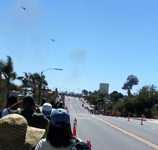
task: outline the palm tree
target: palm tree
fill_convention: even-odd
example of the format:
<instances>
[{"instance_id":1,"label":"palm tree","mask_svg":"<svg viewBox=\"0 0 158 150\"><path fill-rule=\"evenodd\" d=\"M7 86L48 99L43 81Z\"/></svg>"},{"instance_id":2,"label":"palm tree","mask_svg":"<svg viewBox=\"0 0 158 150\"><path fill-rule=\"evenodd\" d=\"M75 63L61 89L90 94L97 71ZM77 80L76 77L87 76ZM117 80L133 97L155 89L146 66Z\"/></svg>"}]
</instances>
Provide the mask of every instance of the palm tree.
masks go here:
<instances>
[{"instance_id":1,"label":"palm tree","mask_svg":"<svg viewBox=\"0 0 158 150\"><path fill-rule=\"evenodd\" d=\"M90 97L92 93L92 92L90 90L88 93Z\"/></svg>"},{"instance_id":2,"label":"palm tree","mask_svg":"<svg viewBox=\"0 0 158 150\"><path fill-rule=\"evenodd\" d=\"M82 94L84 94L87 98L88 92L88 91L84 89L82 90Z\"/></svg>"},{"instance_id":3,"label":"palm tree","mask_svg":"<svg viewBox=\"0 0 158 150\"><path fill-rule=\"evenodd\" d=\"M24 71L25 76L22 81L23 85L25 89L25 96L26 94L26 88L29 87L29 77L27 73L25 72Z\"/></svg>"},{"instance_id":4,"label":"palm tree","mask_svg":"<svg viewBox=\"0 0 158 150\"><path fill-rule=\"evenodd\" d=\"M35 95L40 86L40 82L41 78L39 74L38 73L34 73L34 74L29 73L29 78L30 86L33 90L33 94L35 98Z\"/></svg>"},{"instance_id":5,"label":"palm tree","mask_svg":"<svg viewBox=\"0 0 158 150\"><path fill-rule=\"evenodd\" d=\"M29 73L29 84L30 86L33 90L33 94L34 98L37 91L38 89L40 94L40 87L41 81L41 77L39 73L35 73L33 74ZM43 74L42 79L42 85L47 86L48 84L46 80L45 81L45 77Z\"/></svg>"},{"instance_id":6,"label":"palm tree","mask_svg":"<svg viewBox=\"0 0 158 150\"><path fill-rule=\"evenodd\" d=\"M7 56L7 61L5 62L0 60L0 75L2 75L3 76L6 83L7 91L7 96L8 98L9 94L11 82L12 81L16 79L16 74L13 70L13 62L10 56Z\"/></svg>"}]
</instances>

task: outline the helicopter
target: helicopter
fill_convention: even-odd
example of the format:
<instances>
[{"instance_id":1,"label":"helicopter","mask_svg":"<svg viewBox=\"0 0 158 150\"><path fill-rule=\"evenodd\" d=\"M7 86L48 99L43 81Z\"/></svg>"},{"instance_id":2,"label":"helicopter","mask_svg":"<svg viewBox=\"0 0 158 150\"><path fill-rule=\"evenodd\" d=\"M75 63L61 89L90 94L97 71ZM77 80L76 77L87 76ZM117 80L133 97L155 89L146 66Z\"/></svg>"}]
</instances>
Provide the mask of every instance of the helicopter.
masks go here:
<instances>
[{"instance_id":1,"label":"helicopter","mask_svg":"<svg viewBox=\"0 0 158 150\"><path fill-rule=\"evenodd\" d=\"M22 9L26 10L26 8L21 6Z\"/></svg>"}]
</instances>

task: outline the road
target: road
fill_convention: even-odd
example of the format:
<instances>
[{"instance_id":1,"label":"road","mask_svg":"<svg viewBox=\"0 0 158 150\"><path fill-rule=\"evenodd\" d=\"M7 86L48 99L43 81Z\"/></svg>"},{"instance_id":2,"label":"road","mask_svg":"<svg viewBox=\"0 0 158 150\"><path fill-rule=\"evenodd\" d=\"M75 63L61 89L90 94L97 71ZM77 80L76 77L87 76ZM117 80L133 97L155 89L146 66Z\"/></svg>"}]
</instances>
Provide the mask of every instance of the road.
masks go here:
<instances>
[{"instance_id":1,"label":"road","mask_svg":"<svg viewBox=\"0 0 158 150\"><path fill-rule=\"evenodd\" d=\"M158 150L158 124L152 122L144 121L142 126L140 120L132 119L128 120L127 118L117 117L119 118L109 116L95 115L90 115L86 109L82 108L82 102L78 99L80 98L67 97L66 95L65 99L65 103L68 108L70 114L71 124L72 128L73 126L73 121L76 116L77 122L77 137L78 137L84 141L90 140L92 145L92 149L95 150L127 150L152 150L156 149Z\"/></svg>"}]
</instances>

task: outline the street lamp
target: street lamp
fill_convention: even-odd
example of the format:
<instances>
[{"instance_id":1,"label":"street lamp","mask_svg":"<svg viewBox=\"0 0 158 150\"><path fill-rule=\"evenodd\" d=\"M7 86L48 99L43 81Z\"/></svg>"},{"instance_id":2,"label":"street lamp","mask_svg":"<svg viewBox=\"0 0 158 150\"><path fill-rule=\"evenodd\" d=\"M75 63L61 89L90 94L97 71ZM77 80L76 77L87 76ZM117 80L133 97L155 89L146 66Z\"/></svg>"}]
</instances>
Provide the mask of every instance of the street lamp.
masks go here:
<instances>
[{"instance_id":1,"label":"street lamp","mask_svg":"<svg viewBox=\"0 0 158 150\"><path fill-rule=\"evenodd\" d=\"M40 83L40 87L39 100L39 106L41 103L41 94L42 82L42 78L43 72L47 71L48 70L58 70L62 71L63 69L54 68L51 68L47 69L43 71L41 71L41 78Z\"/></svg>"}]
</instances>

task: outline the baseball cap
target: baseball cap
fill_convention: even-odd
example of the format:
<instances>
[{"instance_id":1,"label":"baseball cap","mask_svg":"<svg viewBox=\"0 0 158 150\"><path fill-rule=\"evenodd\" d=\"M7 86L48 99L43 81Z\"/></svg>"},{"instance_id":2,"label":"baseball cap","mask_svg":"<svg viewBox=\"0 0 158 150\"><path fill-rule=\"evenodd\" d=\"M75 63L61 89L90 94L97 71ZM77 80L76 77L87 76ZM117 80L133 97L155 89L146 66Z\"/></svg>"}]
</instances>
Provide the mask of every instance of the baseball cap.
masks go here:
<instances>
[{"instance_id":1,"label":"baseball cap","mask_svg":"<svg viewBox=\"0 0 158 150\"><path fill-rule=\"evenodd\" d=\"M43 114L47 117L49 117L52 111L52 105L49 103L44 103L42 107L42 110L41 110Z\"/></svg>"},{"instance_id":2,"label":"baseball cap","mask_svg":"<svg viewBox=\"0 0 158 150\"><path fill-rule=\"evenodd\" d=\"M61 126L59 123L60 122L65 122L67 124L71 123L70 122L70 116L68 112L67 111L67 110L60 108L59 109L55 109L55 110L51 112L50 119L51 124L55 126ZM55 123L57 123L58 121L58 124Z\"/></svg>"}]
</instances>

